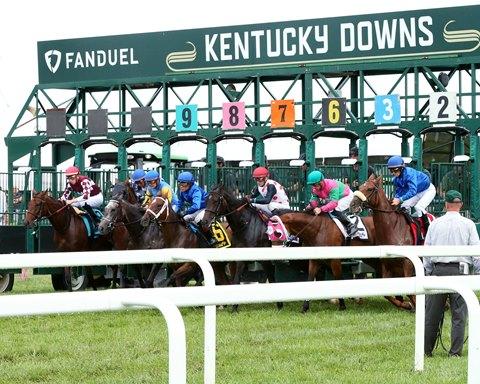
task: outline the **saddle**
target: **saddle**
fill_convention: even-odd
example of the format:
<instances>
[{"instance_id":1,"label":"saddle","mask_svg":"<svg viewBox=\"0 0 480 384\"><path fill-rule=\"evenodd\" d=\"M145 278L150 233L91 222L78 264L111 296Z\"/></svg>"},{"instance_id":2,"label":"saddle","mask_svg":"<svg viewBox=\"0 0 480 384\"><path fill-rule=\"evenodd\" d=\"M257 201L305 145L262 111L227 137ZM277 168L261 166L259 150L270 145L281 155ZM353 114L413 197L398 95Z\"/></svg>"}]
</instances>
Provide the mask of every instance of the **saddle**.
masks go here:
<instances>
[{"instance_id":1,"label":"saddle","mask_svg":"<svg viewBox=\"0 0 480 384\"><path fill-rule=\"evenodd\" d=\"M92 218L90 213L86 210L78 208L79 207L72 206L74 211L82 220L85 226L87 233L88 238L98 238L100 235L96 221ZM95 214L97 220L100 221L103 217L102 212L96 208L91 208L93 213Z\"/></svg>"},{"instance_id":2,"label":"saddle","mask_svg":"<svg viewBox=\"0 0 480 384\"><path fill-rule=\"evenodd\" d=\"M187 225L190 230L208 247L215 248L227 248L231 247L231 240L223 227L220 222L214 221L211 225L208 233L204 233L196 223L190 222Z\"/></svg>"},{"instance_id":3,"label":"saddle","mask_svg":"<svg viewBox=\"0 0 480 384\"><path fill-rule=\"evenodd\" d=\"M414 244L419 245L423 245L426 236L427 228L425 223L422 217L414 217L404 208L400 208L399 211L405 218L409 224L410 230L414 240ZM434 219L435 217L429 213L427 213L427 217L430 224Z\"/></svg>"}]
</instances>

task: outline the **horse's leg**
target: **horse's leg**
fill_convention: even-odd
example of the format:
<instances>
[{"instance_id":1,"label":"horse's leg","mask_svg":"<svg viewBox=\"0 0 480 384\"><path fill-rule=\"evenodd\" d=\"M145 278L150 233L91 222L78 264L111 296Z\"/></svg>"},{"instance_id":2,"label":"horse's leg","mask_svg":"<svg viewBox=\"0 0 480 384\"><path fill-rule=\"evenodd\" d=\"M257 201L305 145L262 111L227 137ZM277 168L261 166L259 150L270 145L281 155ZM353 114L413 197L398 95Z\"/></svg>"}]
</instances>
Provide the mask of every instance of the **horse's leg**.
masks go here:
<instances>
[{"instance_id":1,"label":"horse's leg","mask_svg":"<svg viewBox=\"0 0 480 384\"><path fill-rule=\"evenodd\" d=\"M88 281L89 281L93 290L96 291L97 289L96 283L94 278L93 271L91 266L87 266L85 269Z\"/></svg>"},{"instance_id":2,"label":"horse's leg","mask_svg":"<svg viewBox=\"0 0 480 384\"><path fill-rule=\"evenodd\" d=\"M189 263L184 263L177 269L176 269L170 277L170 281L175 281L175 285L178 286L183 286L187 284L191 278L193 278L195 274L197 271L198 267L196 263L188 262Z\"/></svg>"},{"instance_id":3,"label":"horse's leg","mask_svg":"<svg viewBox=\"0 0 480 384\"><path fill-rule=\"evenodd\" d=\"M118 288L117 287L117 283L116 281L119 269L119 266L117 265L113 265L111 266L112 272L112 284L111 288L114 289Z\"/></svg>"},{"instance_id":4,"label":"horse's leg","mask_svg":"<svg viewBox=\"0 0 480 384\"><path fill-rule=\"evenodd\" d=\"M137 264L133 265L135 273L137 279L138 279L140 287L142 288L146 288L143 278L142 273L142 266Z\"/></svg>"},{"instance_id":5,"label":"horse's leg","mask_svg":"<svg viewBox=\"0 0 480 384\"><path fill-rule=\"evenodd\" d=\"M330 267L333 277L337 280L341 280L342 278L342 268L341 261L336 259L330 261ZM346 308L345 302L344 298L339 298L338 300L339 310L345 310Z\"/></svg>"},{"instance_id":6,"label":"horse's leg","mask_svg":"<svg viewBox=\"0 0 480 384\"><path fill-rule=\"evenodd\" d=\"M212 263L212 266L214 271L216 284L221 285L229 285L230 281L227 276L225 271L226 263L222 262L218 262L220 263Z\"/></svg>"},{"instance_id":7,"label":"horse's leg","mask_svg":"<svg viewBox=\"0 0 480 384\"><path fill-rule=\"evenodd\" d=\"M147 276L147 280L145 282L146 287L153 288L153 285L155 278L159 271L161 267L161 264L157 263L153 264L148 277Z\"/></svg>"},{"instance_id":8,"label":"horse's leg","mask_svg":"<svg viewBox=\"0 0 480 384\"><path fill-rule=\"evenodd\" d=\"M320 263L319 260L309 260L308 273L308 281L315 281L315 277L316 277L320 267ZM302 313L306 313L309 309L310 308L310 304L308 300L305 300L303 304L302 311Z\"/></svg>"},{"instance_id":9,"label":"horse's leg","mask_svg":"<svg viewBox=\"0 0 480 384\"><path fill-rule=\"evenodd\" d=\"M66 285L66 289L70 292L72 292L72 288L71 271L71 267L64 267L64 276Z\"/></svg>"},{"instance_id":10,"label":"horse's leg","mask_svg":"<svg viewBox=\"0 0 480 384\"><path fill-rule=\"evenodd\" d=\"M237 261L236 263L235 276L234 274L233 284L239 285L238 284L240 283L240 279L244 271L246 266L246 262L242 261ZM238 309L238 304L234 304L232 307L232 311L237 313Z\"/></svg>"},{"instance_id":11,"label":"horse's leg","mask_svg":"<svg viewBox=\"0 0 480 384\"><path fill-rule=\"evenodd\" d=\"M126 277L125 279L124 267L125 269L124 265L119 265L119 282L120 288L126 288L127 284Z\"/></svg>"},{"instance_id":12,"label":"horse's leg","mask_svg":"<svg viewBox=\"0 0 480 384\"><path fill-rule=\"evenodd\" d=\"M270 261L262 261L261 264L267 276L269 284L270 283L274 283L276 282L275 275L275 268L274 264ZM276 303L277 309L282 309L283 307L283 302L278 302Z\"/></svg>"},{"instance_id":13,"label":"horse's leg","mask_svg":"<svg viewBox=\"0 0 480 384\"><path fill-rule=\"evenodd\" d=\"M402 296L401 301L398 297L388 296L384 296L388 301L398 308L404 309L411 310L411 305L410 303L406 303L403 301L403 297ZM391 269L387 266L388 262L389 261L382 261L381 264L382 274L382 278L391 278L392 274Z\"/></svg>"}]
</instances>

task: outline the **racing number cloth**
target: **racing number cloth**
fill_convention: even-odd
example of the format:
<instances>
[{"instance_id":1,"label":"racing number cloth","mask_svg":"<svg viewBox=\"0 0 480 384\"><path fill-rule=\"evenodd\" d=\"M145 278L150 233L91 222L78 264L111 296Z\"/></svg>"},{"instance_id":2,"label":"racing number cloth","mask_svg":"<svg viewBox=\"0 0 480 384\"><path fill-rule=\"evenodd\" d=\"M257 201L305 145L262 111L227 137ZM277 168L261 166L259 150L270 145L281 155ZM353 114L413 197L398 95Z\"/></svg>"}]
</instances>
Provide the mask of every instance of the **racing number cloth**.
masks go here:
<instances>
[{"instance_id":1,"label":"racing number cloth","mask_svg":"<svg viewBox=\"0 0 480 384\"><path fill-rule=\"evenodd\" d=\"M221 224L220 222L216 221L211 224L210 228L212 235L216 242L212 245L216 248L226 248L231 247L231 242L224 228Z\"/></svg>"}]
</instances>

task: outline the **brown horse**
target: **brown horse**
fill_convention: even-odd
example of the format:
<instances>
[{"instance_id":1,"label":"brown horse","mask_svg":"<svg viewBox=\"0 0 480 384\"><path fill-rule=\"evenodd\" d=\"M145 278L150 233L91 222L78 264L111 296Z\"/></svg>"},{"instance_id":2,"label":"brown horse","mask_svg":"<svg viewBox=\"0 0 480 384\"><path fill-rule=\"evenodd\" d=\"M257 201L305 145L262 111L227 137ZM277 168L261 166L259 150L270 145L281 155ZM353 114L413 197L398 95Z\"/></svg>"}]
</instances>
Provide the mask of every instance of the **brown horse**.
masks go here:
<instances>
[{"instance_id":1,"label":"brown horse","mask_svg":"<svg viewBox=\"0 0 480 384\"><path fill-rule=\"evenodd\" d=\"M345 245L362 246L375 244L375 228L371 217L360 218L364 224L368 234L368 240L361 240L355 238L347 242L342 233L333 220L325 212L315 217L312 213L296 212L281 214L280 218L290 234L299 238L303 246L341 246ZM323 272L323 266L327 265L330 269L335 279L342 279L342 269L341 260L338 259L324 260L313 259L309 260L308 273L308 281L314 281L319 274L319 272ZM339 299L339 309L342 310L346 309L345 303L344 299ZM377 270L376 259L369 259L369 264ZM309 310L309 302L305 301L303 307L303 313Z\"/></svg>"},{"instance_id":2,"label":"brown horse","mask_svg":"<svg viewBox=\"0 0 480 384\"><path fill-rule=\"evenodd\" d=\"M373 221L376 229L376 245L415 245L415 240L411 230L410 225L404 213L392 207L382 187L382 176L376 178L373 174L354 194L355 196L350 205L350 210L357 214L365 208L371 209ZM414 268L412 262L406 258L404 259L385 259L381 261L382 277L410 277L414 275ZM402 303L401 307L408 309L412 309L415 304L415 296L409 296L411 303Z\"/></svg>"},{"instance_id":3,"label":"brown horse","mask_svg":"<svg viewBox=\"0 0 480 384\"><path fill-rule=\"evenodd\" d=\"M147 227L152 220L157 223L162 233L164 242L166 248L204 248L209 246L207 241L200 240L198 236L190 230L183 219L176 213L168 200L158 195L152 202L139 223ZM182 286L186 284L199 273L199 268L197 264L192 262L187 262L178 267L167 280L165 283L167 285L174 281L176 286ZM225 272L226 263L211 263L214 270L216 282L223 285L230 284Z\"/></svg>"},{"instance_id":4,"label":"brown horse","mask_svg":"<svg viewBox=\"0 0 480 384\"><path fill-rule=\"evenodd\" d=\"M218 219L223 215L226 219L232 231L232 247L271 247L272 243L269 239L266 233L267 227L256 208L244 200L238 199L222 185L217 185L209 193L206 203L205 213L201 224L204 231L208 231L213 221ZM233 278L232 284L240 284L240 280L247 264L245 261L237 261L231 271ZM271 261L260 261L262 267L270 283L274 283L275 279L274 266ZM278 302L276 306L280 309L284 304ZM232 308L236 311L239 307L235 304Z\"/></svg>"},{"instance_id":5,"label":"brown horse","mask_svg":"<svg viewBox=\"0 0 480 384\"><path fill-rule=\"evenodd\" d=\"M135 249L155 249L163 247L163 239L156 225L152 225L147 229L140 225L140 220L143 215L145 210L138 205L136 196L128 181L115 184L112 193L112 197L107 204L104 210L104 216L99 224L99 232L104 235L109 235L111 239L113 247L118 250ZM142 269L140 265L134 265L135 274L142 288L149 286L144 280L142 273ZM126 286L123 273L120 274L120 283L122 287Z\"/></svg>"},{"instance_id":6,"label":"brown horse","mask_svg":"<svg viewBox=\"0 0 480 384\"><path fill-rule=\"evenodd\" d=\"M94 239L88 236L84 223L81 217L76 213L71 205L66 205L64 201L57 200L50 197L46 191L34 194L27 207L26 215L24 225L28 227L33 227L40 219L45 218L49 220L54 230L54 235L53 239L57 250L61 252L89 251L111 250L111 244L107 237L103 236ZM66 280L69 290L71 290L71 268L66 266L65 271ZM94 289L96 289L91 268L87 266L87 276L91 282Z\"/></svg>"}]
</instances>

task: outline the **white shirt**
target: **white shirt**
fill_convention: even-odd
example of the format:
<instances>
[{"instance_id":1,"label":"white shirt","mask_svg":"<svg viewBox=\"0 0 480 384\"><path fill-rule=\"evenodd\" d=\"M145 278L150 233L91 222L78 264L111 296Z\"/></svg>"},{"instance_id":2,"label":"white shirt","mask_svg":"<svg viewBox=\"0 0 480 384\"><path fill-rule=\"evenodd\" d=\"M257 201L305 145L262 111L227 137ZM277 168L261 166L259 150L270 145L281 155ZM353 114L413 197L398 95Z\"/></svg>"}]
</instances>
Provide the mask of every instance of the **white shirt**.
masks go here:
<instances>
[{"instance_id":1,"label":"white shirt","mask_svg":"<svg viewBox=\"0 0 480 384\"><path fill-rule=\"evenodd\" d=\"M460 215L460 213L455 211L448 211L445 215L433 221L430 225L427 232L424 245L476 245L480 244L479 236L475 225L473 221ZM423 261L427 276L432 273L433 268L433 264L438 262L442 263L459 262L465 262L474 266L475 273L480 273L480 257L453 257L424 257Z\"/></svg>"}]
</instances>

